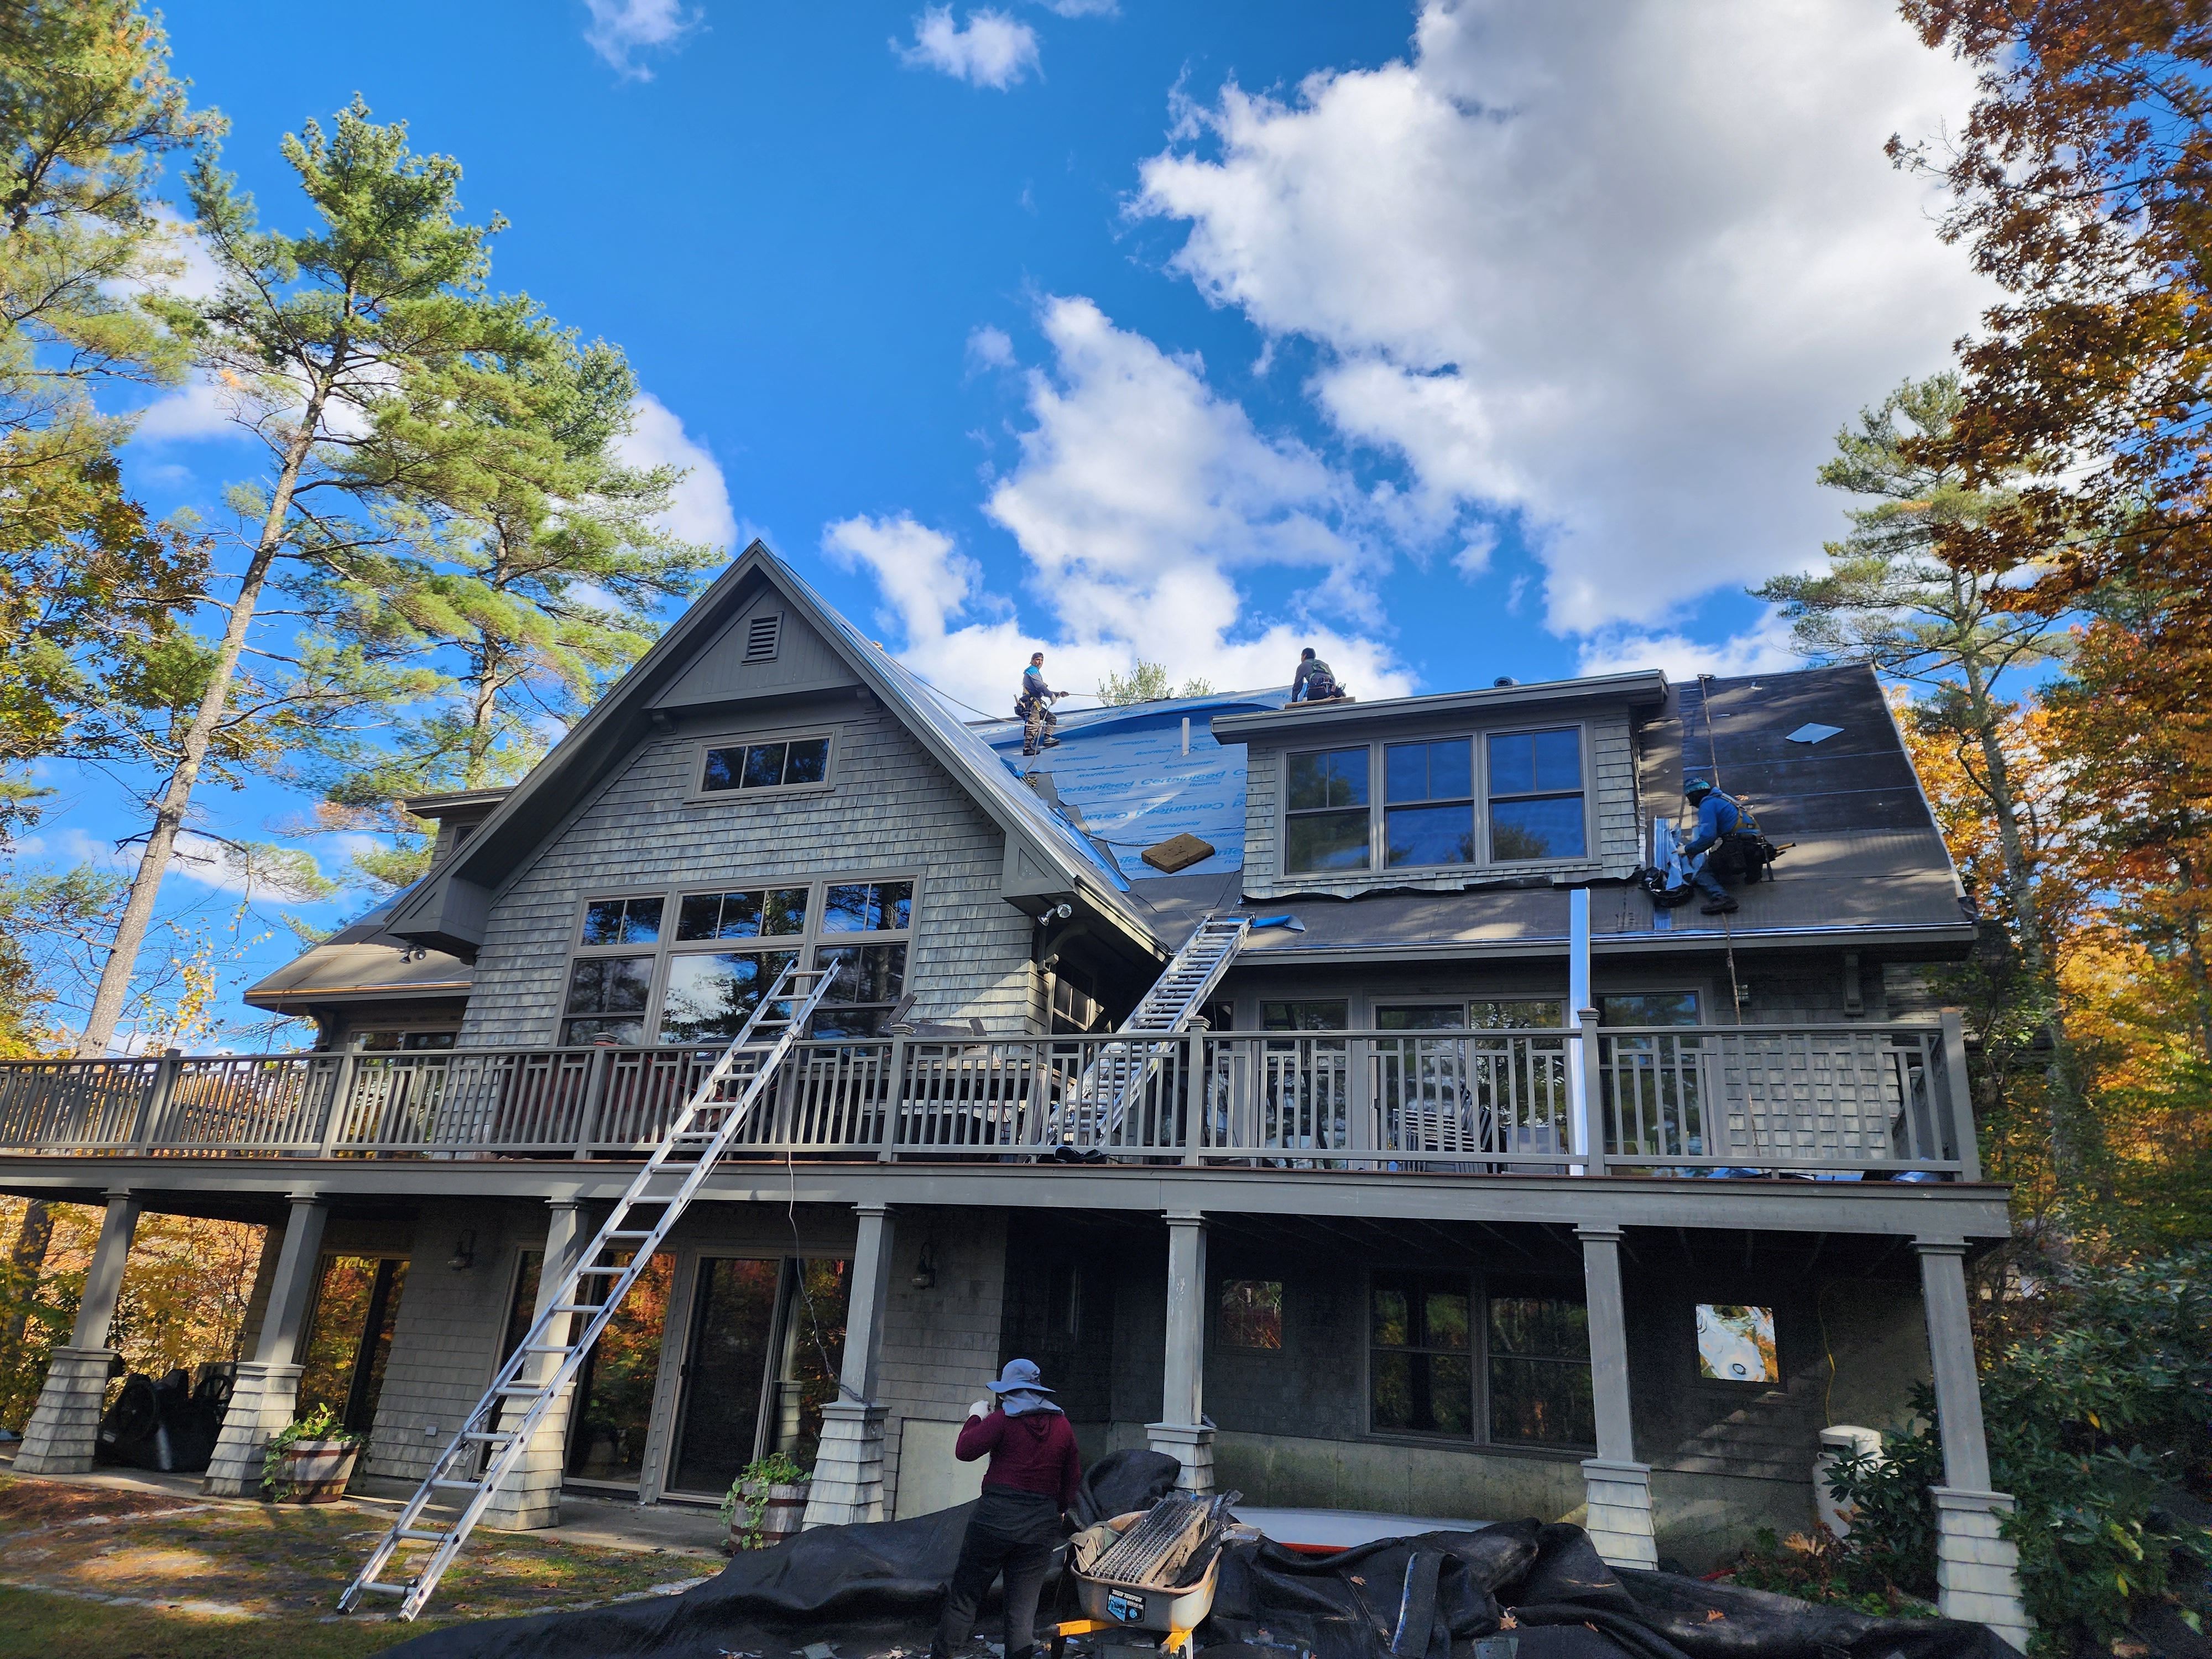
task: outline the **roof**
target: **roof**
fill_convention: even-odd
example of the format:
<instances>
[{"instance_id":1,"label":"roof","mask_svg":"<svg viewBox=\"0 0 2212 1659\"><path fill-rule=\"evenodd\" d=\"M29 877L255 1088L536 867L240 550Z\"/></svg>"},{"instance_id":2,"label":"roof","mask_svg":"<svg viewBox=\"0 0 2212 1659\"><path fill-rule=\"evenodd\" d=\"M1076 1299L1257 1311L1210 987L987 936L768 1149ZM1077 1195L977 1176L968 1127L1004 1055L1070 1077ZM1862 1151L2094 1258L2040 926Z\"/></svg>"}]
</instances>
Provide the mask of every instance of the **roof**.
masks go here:
<instances>
[{"instance_id":1,"label":"roof","mask_svg":"<svg viewBox=\"0 0 2212 1659\"><path fill-rule=\"evenodd\" d=\"M911 734L1007 835L1009 869L1019 869L1037 891L1071 895L1111 921L1140 950L1164 955L1169 947L1151 931L1143 914L1120 898L1128 884L1117 867L1018 779L984 740L966 727L916 676L854 628L763 543L757 539L493 810L468 841L393 905L389 930L401 938L467 957L481 938L495 888L551 835L573 805L627 763L648 734L653 698L711 643L765 581L836 649L853 674L901 720Z\"/></svg>"},{"instance_id":2,"label":"roof","mask_svg":"<svg viewBox=\"0 0 2212 1659\"><path fill-rule=\"evenodd\" d=\"M279 1011L293 1010L323 1000L376 1000L466 996L472 983L472 970L467 963L447 953L425 949L384 931L397 897L386 901L252 986L243 996L250 1006Z\"/></svg>"},{"instance_id":3,"label":"roof","mask_svg":"<svg viewBox=\"0 0 2212 1659\"><path fill-rule=\"evenodd\" d=\"M1787 848L1771 881L1735 890L1741 908L1723 924L1693 905L1662 913L1632 882L1595 883L1591 907L1595 951L1638 949L1886 942L1956 955L1975 937L1955 872L1873 670L1855 663L1753 677L1708 678L1671 689L1640 733L1639 803L1647 844L1651 821L1680 817L1686 741L1691 775L1705 775L1750 808L1767 836ZM1506 877L1452 893L1382 890L1350 899L1320 895L1243 902L1239 908L1256 916L1291 913L1304 929L1255 932L1242 954L1252 960L1321 960L1387 953L1395 958L1566 949L1569 896L1545 878ZM1139 891L1164 917L1198 900L1197 889L1170 894L1154 884ZM1810 744L1790 738L1808 724L1834 730Z\"/></svg>"},{"instance_id":4,"label":"roof","mask_svg":"<svg viewBox=\"0 0 2212 1659\"><path fill-rule=\"evenodd\" d=\"M1246 751L1218 743L1209 728L1216 718L1278 709L1287 701L1287 687L1070 712L1059 717L1060 744L1035 757L1022 759L1023 728L1018 721L977 723L969 728L991 745L1007 766L1087 835L1091 844L1130 884L1155 883L1170 878L1143 861L1142 850L1185 832L1212 845L1216 853L1179 874L1218 878L1242 869L1245 826Z\"/></svg>"}]
</instances>

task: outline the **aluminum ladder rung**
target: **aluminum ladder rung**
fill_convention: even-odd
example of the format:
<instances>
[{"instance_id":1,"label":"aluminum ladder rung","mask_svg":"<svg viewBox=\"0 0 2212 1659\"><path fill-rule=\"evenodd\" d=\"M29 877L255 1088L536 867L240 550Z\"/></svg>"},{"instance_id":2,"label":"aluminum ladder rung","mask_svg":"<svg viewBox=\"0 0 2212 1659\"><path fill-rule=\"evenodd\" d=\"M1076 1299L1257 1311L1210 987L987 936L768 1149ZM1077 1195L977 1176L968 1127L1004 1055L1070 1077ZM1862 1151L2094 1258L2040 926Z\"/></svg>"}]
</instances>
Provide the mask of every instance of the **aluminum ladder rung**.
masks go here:
<instances>
[{"instance_id":1,"label":"aluminum ladder rung","mask_svg":"<svg viewBox=\"0 0 2212 1659\"><path fill-rule=\"evenodd\" d=\"M597 1260L623 1244L652 1248L693 1200L699 1183L777 1080L801 1033L836 982L842 964L806 970L793 963L782 969L750 1018L696 1086L673 1122L690 1127L665 1133L647 1164L635 1174L609 1220L549 1292L551 1297L465 1422L499 1421L514 1401L527 1401L508 1427L464 1429L449 1443L433 1468L453 1468L467 1447L484 1447L481 1474L473 1480L434 1475L422 1482L339 1599L339 1609L349 1612L364 1593L398 1595L400 1620L415 1620L495 1492L515 1468L553 1400L576 1376L588 1351L622 1304L619 1296L591 1304L572 1300L585 1276L620 1280L637 1262L614 1267ZM374 1577L402 1544L437 1544L412 1580L393 1585ZM471 1493L447 1531L432 1531L410 1524L440 1491ZM544 1342L551 1319L585 1315L585 1328L567 1345ZM611 1224L637 1205L653 1205L662 1212L658 1225L642 1230ZM558 1355L550 1375L532 1383L520 1382L521 1368L532 1356ZM741 1079L732 1074L739 1060L754 1060L752 1073ZM678 1147L699 1149L687 1162L670 1157ZM665 1177L678 1182L674 1190L653 1190ZM738 1090L734 1098L718 1098L726 1088Z\"/></svg>"}]
</instances>

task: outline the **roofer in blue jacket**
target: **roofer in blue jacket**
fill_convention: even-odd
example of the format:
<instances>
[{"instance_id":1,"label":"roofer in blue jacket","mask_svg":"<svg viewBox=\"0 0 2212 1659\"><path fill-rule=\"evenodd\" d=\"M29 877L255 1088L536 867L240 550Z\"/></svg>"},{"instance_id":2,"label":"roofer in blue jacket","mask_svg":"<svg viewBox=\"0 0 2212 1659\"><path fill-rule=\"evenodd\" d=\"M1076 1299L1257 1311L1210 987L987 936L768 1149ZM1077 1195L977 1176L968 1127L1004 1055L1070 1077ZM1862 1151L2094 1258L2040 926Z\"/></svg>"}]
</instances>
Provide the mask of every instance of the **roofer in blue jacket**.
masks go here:
<instances>
[{"instance_id":1,"label":"roofer in blue jacket","mask_svg":"<svg viewBox=\"0 0 2212 1659\"><path fill-rule=\"evenodd\" d=\"M1693 836L1682 850L1691 859L1717 848L1723 838L1737 831L1745 823L1745 816L1739 804L1702 778L1692 778L1686 784L1685 797L1698 815ZM1703 914L1716 915L1735 912L1741 907L1711 870L1712 860L1710 857L1693 869L1692 882L1709 901L1700 908Z\"/></svg>"}]
</instances>

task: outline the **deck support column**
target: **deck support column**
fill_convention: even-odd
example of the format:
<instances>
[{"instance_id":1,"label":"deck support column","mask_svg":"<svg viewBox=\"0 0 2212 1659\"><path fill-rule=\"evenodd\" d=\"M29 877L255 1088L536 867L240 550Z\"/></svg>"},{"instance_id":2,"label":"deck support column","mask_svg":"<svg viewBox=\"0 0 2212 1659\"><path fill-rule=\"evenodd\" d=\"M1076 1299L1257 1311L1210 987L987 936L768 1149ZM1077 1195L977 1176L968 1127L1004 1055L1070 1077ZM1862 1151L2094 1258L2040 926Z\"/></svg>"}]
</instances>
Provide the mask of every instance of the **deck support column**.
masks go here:
<instances>
[{"instance_id":1,"label":"deck support column","mask_svg":"<svg viewBox=\"0 0 2212 1659\"><path fill-rule=\"evenodd\" d=\"M1213 1427L1204 1416L1203 1403L1206 1268L1206 1229L1202 1213L1170 1212L1165 1218L1170 1236L1162 1420L1146 1425L1148 1447L1176 1458L1182 1467L1177 1488L1201 1494L1213 1492Z\"/></svg>"},{"instance_id":2,"label":"deck support column","mask_svg":"<svg viewBox=\"0 0 2212 1659\"><path fill-rule=\"evenodd\" d=\"M1945 1469L1945 1485L1930 1489L1938 1512L1937 1571L1940 1610L1948 1617L1984 1624L2012 1646L2025 1650L2033 1630L2020 1594L2017 1545L2000 1534L2001 1523L2014 1507L2012 1497L1992 1490L1964 1268L1965 1243L1962 1239L1916 1238L1922 1273L1923 1293Z\"/></svg>"},{"instance_id":3,"label":"deck support column","mask_svg":"<svg viewBox=\"0 0 2212 1659\"><path fill-rule=\"evenodd\" d=\"M1624 1303L1619 1260L1621 1230L1613 1226L1578 1227L1583 1252L1597 1456L1583 1461L1587 1504L1585 1529L1601 1558L1613 1565L1655 1568L1657 1561L1651 1510L1650 1466L1635 1460Z\"/></svg>"},{"instance_id":4,"label":"deck support column","mask_svg":"<svg viewBox=\"0 0 2212 1659\"><path fill-rule=\"evenodd\" d=\"M253 1357L240 1363L233 1392L202 1488L206 1494L229 1497L258 1497L261 1486L263 1457L269 1440L295 1419L302 1368L300 1359L316 1283L328 1203L319 1194L293 1194Z\"/></svg>"},{"instance_id":5,"label":"deck support column","mask_svg":"<svg viewBox=\"0 0 2212 1659\"><path fill-rule=\"evenodd\" d=\"M561 1487L565 1468L567 1429L575 1388L573 1379L550 1406L517 1466L491 1495L481 1520L484 1526L504 1530L526 1530L557 1527L561 1517ZM571 1197L548 1200L549 1223L533 1305L533 1325L558 1298L588 1237L582 1227L580 1203ZM544 1346L566 1345L575 1330L576 1315L556 1316L540 1340ZM536 1382L550 1376L559 1363L553 1355L541 1355L526 1361L517 1381Z\"/></svg>"},{"instance_id":6,"label":"deck support column","mask_svg":"<svg viewBox=\"0 0 2212 1659\"><path fill-rule=\"evenodd\" d=\"M888 1307L894 1225L889 1207L879 1204L857 1205L858 1224L838 1398L824 1406L822 1432L803 1527L875 1522L884 1518L883 1486L885 1407L877 1401L882 1342Z\"/></svg>"},{"instance_id":7,"label":"deck support column","mask_svg":"<svg viewBox=\"0 0 2212 1659\"><path fill-rule=\"evenodd\" d=\"M38 1401L27 1424L14 1468L18 1474L69 1474L91 1472L106 1384L119 1356L107 1343L131 1243L142 1206L139 1200L125 1191L109 1192L97 1245L87 1273L82 1300L69 1345L55 1347Z\"/></svg>"}]
</instances>

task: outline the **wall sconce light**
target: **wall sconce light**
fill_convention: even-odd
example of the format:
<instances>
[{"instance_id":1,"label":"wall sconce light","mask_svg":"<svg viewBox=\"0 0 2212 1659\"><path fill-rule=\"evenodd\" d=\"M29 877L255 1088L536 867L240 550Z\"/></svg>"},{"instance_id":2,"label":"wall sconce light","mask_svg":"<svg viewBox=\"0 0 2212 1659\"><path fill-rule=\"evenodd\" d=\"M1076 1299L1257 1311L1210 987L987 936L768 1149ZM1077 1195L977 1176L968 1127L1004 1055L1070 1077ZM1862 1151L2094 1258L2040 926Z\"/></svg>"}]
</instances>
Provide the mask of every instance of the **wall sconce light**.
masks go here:
<instances>
[{"instance_id":1,"label":"wall sconce light","mask_svg":"<svg viewBox=\"0 0 2212 1659\"><path fill-rule=\"evenodd\" d=\"M463 1231L457 1242L453 1254L449 1259L448 1265L453 1271L459 1272L468 1270L473 1264L476 1247L476 1231L471 1230Z\"/></svg>"},{"instance_id":2,"label":"wall sconce light","mask_svg":"<svg viewBox=\"0 0 2212 1659\"><path fill-rule=\"evenodd\" d=\"M917 1265L910 1280L916 1290L926 1290L933 1287L937 1280L931 1242L926 1240L918 1256Z\"/></svg>"}]
</instances>

